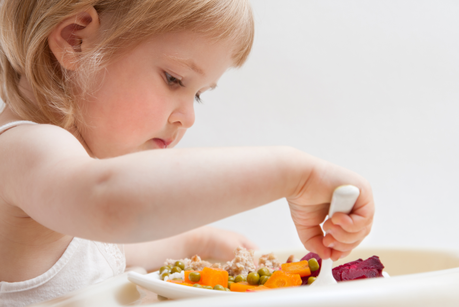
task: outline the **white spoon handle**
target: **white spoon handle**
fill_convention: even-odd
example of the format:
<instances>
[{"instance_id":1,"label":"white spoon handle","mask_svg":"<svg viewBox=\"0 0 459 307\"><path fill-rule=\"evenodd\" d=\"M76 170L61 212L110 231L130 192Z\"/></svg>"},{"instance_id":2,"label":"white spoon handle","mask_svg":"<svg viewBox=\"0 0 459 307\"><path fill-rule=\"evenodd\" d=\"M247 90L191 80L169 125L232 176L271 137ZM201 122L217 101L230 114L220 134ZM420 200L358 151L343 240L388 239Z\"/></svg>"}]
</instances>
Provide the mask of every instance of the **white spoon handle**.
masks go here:
<instances>
[{"instance_id":1,"label":"white spoon handle","mask_svg":"<svg viewBox=\"0 0 459 307\"><path fill-rule=\"evenodd\" d=\"M345 213L347 214L351 212L354 205L360 193L359 189L357 187L350 185L343 185L335 189L333 193L328 215L330 219L334 213L339 212ZM312 284L311 286L319 286L335 284L337 283L333 276L332 272L333 262L331 259L322 260L322 265L320 273L316 280Z\"/></svg>"},{"instance_id":2,"label":"white spoon handle","mask_svg":"<svg viewBox=\"0 0 459 307\"><path fill-rule=\"evenodd\" d=\"M328 215L330 219L334 213L339 212L346 213L346 214L350 213L360 193L359 189L357 187L350 185L343 185L335 189L333 193Z\"/></svg>"}]
</instances>

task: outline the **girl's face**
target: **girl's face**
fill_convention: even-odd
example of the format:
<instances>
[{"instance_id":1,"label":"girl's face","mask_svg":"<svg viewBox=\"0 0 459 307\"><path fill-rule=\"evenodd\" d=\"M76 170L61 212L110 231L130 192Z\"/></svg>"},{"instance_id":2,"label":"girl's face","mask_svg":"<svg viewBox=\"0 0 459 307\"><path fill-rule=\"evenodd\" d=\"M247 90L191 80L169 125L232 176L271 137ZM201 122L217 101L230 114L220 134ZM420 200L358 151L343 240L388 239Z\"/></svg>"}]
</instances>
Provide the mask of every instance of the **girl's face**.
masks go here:
<instances>
[{"instance_id":1,"label":"girl's face","mask_svg":"<svg viewBox=\"0 0 459 307\"><path fill-rule=\"evenodd\" d=\"M93 94L82 103L82 110L86 126L79 133L87 148L93 156L100 158L111 157L144 150L167 148L175 146L195 121L194 102L204 92L215 87L220 77L232 64L230 43L224 41L215 43L204 37L190 32L181 32L156 35L112 63L98 76L101 83Z\"/></svg>"}]
</instances>

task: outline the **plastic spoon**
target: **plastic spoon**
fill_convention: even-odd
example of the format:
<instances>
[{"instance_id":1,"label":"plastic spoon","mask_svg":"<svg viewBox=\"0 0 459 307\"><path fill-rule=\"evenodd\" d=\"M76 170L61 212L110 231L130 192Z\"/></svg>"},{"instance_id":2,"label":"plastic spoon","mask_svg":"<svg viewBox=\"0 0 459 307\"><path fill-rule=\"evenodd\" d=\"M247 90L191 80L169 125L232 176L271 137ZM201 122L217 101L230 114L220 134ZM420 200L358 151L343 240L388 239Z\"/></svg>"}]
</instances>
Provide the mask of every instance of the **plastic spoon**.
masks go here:
<instances>
[{"instance_id":1,"label":"plastic spoon","mask_svg":"<svg viewBox=\"0 0 459 307\"><path fill-rule=\"evenodd\" d=\"M346 214L350 213L360 193L359 189L357 187L350 185L344 185L336 188L333 193L328 215L329 219L337 212L347 213ZM334 278L332 272L333 261L330 259L322 260L322 264L320 273L316 280L310 286L321 286L325 285L336 284L337 282Z\"/></svg>"}]
</instances>

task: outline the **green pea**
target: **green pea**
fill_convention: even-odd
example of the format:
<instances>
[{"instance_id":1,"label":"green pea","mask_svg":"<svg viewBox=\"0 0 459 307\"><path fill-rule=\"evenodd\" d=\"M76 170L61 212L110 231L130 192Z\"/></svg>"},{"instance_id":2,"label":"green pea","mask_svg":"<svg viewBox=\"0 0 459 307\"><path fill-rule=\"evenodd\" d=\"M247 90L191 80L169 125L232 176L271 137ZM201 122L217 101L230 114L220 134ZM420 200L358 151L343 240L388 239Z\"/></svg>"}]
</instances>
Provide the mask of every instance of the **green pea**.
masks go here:
<instances>
[{"instance_id":1,"label":"green pea","mask_svg":"<svg viewBox=\"0 0 459 307\"><path fill-rule=\"evenodd\" d=\"M164 273L165 272L170 273L170 269L166 267L162 268L161 268L159 272L160 275Z\"/></svg>"},{"instance_id":2,"label":"green pea","mask_svg":"<svg viewBox=\"0 0 459 307\"><path fill-rule=\"evenodd\" d=\"M261 276L267 276L271 275L271 273L269 269L265 267L263 267L259 269L257 273Z\"/></svg>"},{"instance_id":3,"label":"green pea","mask_svg":"<svg viewBox=\"0 0 459 307\"><path fill-rule=\"evenodd\" d=\"M265 284L268 279L269 281L270 276L264 275L260 277L259 283L260 285L264 285Z\"/></svg>"},{"instance_id":4,"label":"green pea","mask_svg":"<svg viewBox=\"0 0 459 307\"><path fill-rule=\"evenodd\" d=\"M242 282L247 281L246 277L242 275L239 275L235 277L234 282Z\"/></svg>"},{"instance_id":5,"label":"green pea","mask_svg":"<svg viewBox=\"0 0 459 307\"><path fill-rule=\"evenodd\" d=\"M183 270L179 267L177 266L174 266L171 270L170 272L173 273L179 273Z\"/></svg>"},{"instance_id":6,"label":"green pea","mask_svg":"<svg viewBox=\"0 0 459 307\"><path fill-rule=\"evenodd\" d=\"M201 285L196 283L195 285L194 283L192 287L201 288L203 287Z\"/></svg>"},{"instance_id":7,"label":"green pea","mask_svg":"<svg viewBox=\"0 0 459 307\"><path fill-rule=\"evenodd\" d=\"M174 266L179 267L183 270L185 269L185 267L184 263L180 261L176 261L174 264Z\"/></svg>"},{"instance_id":8,"label":"green pea","mask_svg":"<svg viewBox=\"0 0 459 307\"><path fill-rule=\"evenodd\" d=\"M312 272L317 271L320 267L318 261L314 258L312 258L308 260L308 265Z\"/></svg>"},{"instance_id":9,"label":"green pea","mask_svg":"<svg viewBox=\"0 0 459 307\"><path fill-rule=\"evenodd\" d=\"M222 286L218 284L213 287L214 290L225 291L225 287Z\"/></svg>"},{"instance_id":10,"label":"green pea","mask_svg":"<svg viewBox=\"0 0 459 307\"><path fill-rule=\"evenodd\" d=\"M234 277L229 275L228 277L228 281L230 281L234 282L235 278Z\"/></svg>"},{"instance_id":11,"label":"green pea","mask_svg":"<svg viewBox=\"0 0 459 307\"><path fill-rule=\"evenodd\" d=\"M199 282L201 278L201 277L199 272L190 272L189 276L187 277L191 280L189 281L195 282Z\"/></svg>"},{"instance_id":12,"label":"green pea","mask_svg":"<svg viewBox=\"0 0 459 307\"><path fill-rule=\"evenodd\" d=\"M167 271L163 272L160 276L160 277L163 281L165 277L170 275L169 272L165 272Z\"/></svg>"},{"instance_id":13,"label":"green pea","mask_svg":"<svg viewBox=\"0 0 459 307\"><path fill-rule=\"evenodd\" d=\"M316 277L312 277L312 276L308 278L307 284L309 285L313 283L316 279Z\"/></svg>"},{"instance_id":14,"label":"green pea","mask_svg":"<svg viewBox=\"0 0 459 307\"><path fill-rule=\"evenodd\" d=\"M203 286L203 288L211 290L213 290L213 287L211 286Z\"/></svg>"},{"instance_id":15,"label":"green pea","mask_svg":"<svg viewBox=\"0 0 459 307\"><path fill-rule=\"evenodd\" d=\"M226 291L232 292L231 291L229 288L225 288L225 292Z\"/></svg>"},{"instance_id":16,"label":"green pea","mask_svg":"<svg viewBox=\"0 0 459 307\"><path fill-rule=\"evenodd\" d=\"M259 274L255 272L252 272L248 274L247 278L247 282L251 285L258 285L259 280L260 278Z\"/></svg>"}]
</instances>

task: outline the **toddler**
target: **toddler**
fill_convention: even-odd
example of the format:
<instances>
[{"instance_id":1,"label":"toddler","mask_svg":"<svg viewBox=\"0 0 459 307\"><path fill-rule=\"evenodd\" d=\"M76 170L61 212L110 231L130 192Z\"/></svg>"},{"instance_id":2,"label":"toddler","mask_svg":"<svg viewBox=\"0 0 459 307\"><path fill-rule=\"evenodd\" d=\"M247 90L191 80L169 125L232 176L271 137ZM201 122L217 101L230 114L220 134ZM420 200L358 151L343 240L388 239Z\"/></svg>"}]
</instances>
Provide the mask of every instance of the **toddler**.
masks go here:
<instances>
[{"instance_id":1,"label":"toddler","mask_svg":"<svg viewBox=\"0 0 459 307\"><path fill-rule=\"evenodd\" d=\"M346 255L361 242L370 230L375 209L370 185L358 175L289 147L173 149L194 122L193 101L199 102L203 93L216 87L221 75L231 67L239 67L246 61L251 49L254 33L253 16L247 0L2 0L0 16L0 94L5 104L0 120L0 306L23 306L51 299L122 273L126 266L142 266L149 270L159 267L165 258L182 258L196 255L227 260L238 245L254 249L254 244L242 236L231 232L208 228L204 225L285 197L300 238L307 249L334 260ZM350 215L337 213L322 226L329 233L324 236L320 224L325 220L333 190L341 184L354 184L361 193Z\"/></svg>"}]
</instances>

